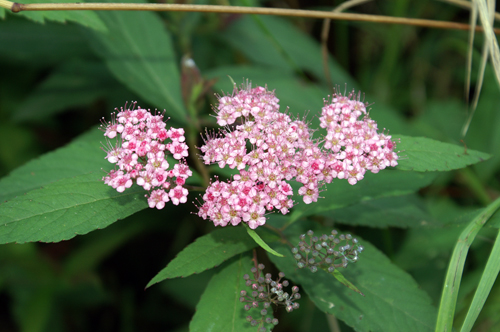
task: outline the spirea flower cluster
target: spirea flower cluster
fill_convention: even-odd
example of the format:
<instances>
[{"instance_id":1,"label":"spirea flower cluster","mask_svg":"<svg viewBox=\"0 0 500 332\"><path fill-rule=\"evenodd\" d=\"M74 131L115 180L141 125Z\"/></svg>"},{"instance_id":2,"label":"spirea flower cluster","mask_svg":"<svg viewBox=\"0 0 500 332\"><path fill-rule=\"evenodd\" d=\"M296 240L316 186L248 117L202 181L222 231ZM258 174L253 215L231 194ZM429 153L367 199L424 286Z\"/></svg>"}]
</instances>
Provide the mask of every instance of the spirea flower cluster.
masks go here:
<instances>
[{"instance_id":1,"label":"spirea flower cluster","mask_svg":"<svg viewBox=\"0 0 500 332\"><path fill-rule=\"evenodd\" d=\"M396 166L398 157L394 151L395 145L390 136L377 133L377 124L367 116L366 106L354 92L344 95L337 93L325 102L320 119L322 128L326 128L326 135L318 139L313 138L313 131L305 120L294 119L287 114L279 111L279 102L274 93L263 87L253 88L249 85L235 90L232 95L220 97L215 108L218 124L225 128L217 133L208 134L201 149L205 165L217 163L220 168L227 167L240 171L232 180L225 182L217 180L211 183L203 197L204 202L199 208L198 216L212 220L216 226L237 225L242 221L253 229L266 223L265 213L272 211L278 211L286 215L294 204L292 197L294 192L288 181L294 180L302 184L298 191L306 205L317 201L322 186L327 183L331 183L334 178L345 179L353 185L363 178L367 169L374 173L389 166Z\"/></svg>"},{"instance_id":2,"label":"spirea flower cluster","mask_svg":"<svg viewBox=\"0 0 500 332\"><path fill-rule=\"evenodd\" d=\"M313 236L314 232L310 229L307 233L308 240L306 240L306 234L302 234L297 247L292 248L292 252L299 268L309 268L313 273L318 271L318 267L331 273L338 267L346 268L349 262L353 263L358 261L359 254L364 250L363 246L359 245L358 240L349 234L344 235L342 234L337 237L338 233L336 230L333 230L330 235Z\"/></svg>"},{"instance_id":3,"label":"spirea flower cluster","mask_svg":"<svg viewBox=\"0 0 500 332\"><path fill-rule=\"evenodd\" d=\"M185 143L184 129L167 128L163 114L153 114L148 110L136 107L136 103L132 103L129 107L125 106L118 110L118 114L113 113L111 122L102 121L101 129L108 139L118 139L114 145L108 140L107 145L103 150L107 153L106 158L109 162L117 165L117 169L111 170L107 176L103 177L104 182L119 192L131 187L134 181L150 193L148 197L148 203L150 207L160 209L164 208L166 202L171 201L175 205L186 202L188 191L184 186L186 179L193 174L187 165L184 158L188 156L188 147ZM171 154L177 163L170 165L166 158L167 154Z\"/></svg>"},{"instance_id":4,"label":"spirea flower cluster","mask_svg":"<svg viewBox=\"0 0 500 332\"><path fill-rule=\"evenodd\" d=\"M278 319L274 318L273 313L273 309L269 307L272 305L279 306L284 306L287 312L291 312L299 308L299 304L295 301L300 299L299 287L293 286L290 293L284 291L284 287L288 287L289 283L288 280L282 280L285 275L280 271L278 280L272 280L272 276L269 272L263 276L264 264L258 264L258 266L252 268L253 280L247 273L243 276L245 280L246 286L251 288L251 293L244 290L240 291L240 302L245 303L245 310L248 311L253 308L260 309L259 317L246 316L247 321L253 326L259 326L259 331L267 332L266 323L271 331L278 323Z\"/></svg>"}]
</instances>

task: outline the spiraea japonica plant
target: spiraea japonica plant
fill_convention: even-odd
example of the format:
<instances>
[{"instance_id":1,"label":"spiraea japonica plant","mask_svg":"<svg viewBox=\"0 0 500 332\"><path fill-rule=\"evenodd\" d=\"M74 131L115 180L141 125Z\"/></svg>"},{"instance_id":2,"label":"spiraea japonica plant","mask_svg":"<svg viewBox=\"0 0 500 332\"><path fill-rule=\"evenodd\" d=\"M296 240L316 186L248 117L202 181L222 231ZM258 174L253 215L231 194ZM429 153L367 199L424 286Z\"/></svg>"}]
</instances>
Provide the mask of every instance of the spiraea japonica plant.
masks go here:
<instances>
[{"instance_id":1,"label":"spiraea japonica plant","mask_svg":"<svg viewBox=\"0 0 500 332\"><path fill-rule=\"evenodd\" d=\"M198 216L210 220L217 226L247 224L249 234L257 243L274 255L283 256L269 247L253 229L266 224L266 215L278 211L285 216L294 206L292 186L287 182L293 180L303 185L297 190L304 204L316 203L323 186L332 183L333 179L346 179L351 186L363 179L366 170L376 173L389 166L396 167L398 157L391 136L377 132L377 124L367 114L365 105L354 91L346 95L337 92L326 100L320 118L320 126L328 132L319 138L313 138L314 131L305 119L292 119L288 111L280 112L279 101L274 92L260 86L253 88L248 81L239 89L235 86L232 94L218 97L216 122L224 128L216 133L207 134L200 149L205 164L215 164L220 168L228 167L237 171L230 180L210 182L203 197L204 203L199 206ZM108 140L105 159L118 166L103 178L104 183L122 192L131 187L133 181L152 193L147 197L149 208L163 209L170 199L174 205L185 203L188 191L183 185L191 173L184 159L188 154L183 129L167 128L162 114L154 114L133 104L121 108L117 114L113 113L111 122L103 122L101 129L108 139L119 138L114 145ZM278 281L271 281L271 274L261 275L265 266L257 264L251 269L254 279L244 274L245 285L252 287L252 292L241 291L240 302L251 302L244 305L244 310L256 309L262 301L259 319L247 316L248 323L262 331L271 330L279 321L268 310L270 305L284 305L289 313L298 307L298 287L294 287L291 294L282 291L289 281L280 282L285 273L280 272ZM350 234L336 237L337 231L332 231L330 236L312 237L313 231L309 229L310 244L304 242L305 234L300 236L299 249L295 247L291 250L300 268L309 267L312 272L326 264L325 270L331 273L337 267L347 268L347 261L355 262L363 248ZM170 171L165 151L169 151L178 162ZM343 283L361 293L356 287L346 282L336 270L333 276ZM347 243L334 250L341 239ZM177 185L167 193L172 184ZM352 238L352 246L348 243Z\"/></svg>"},{"instance_id":2,"label":"spiraea japonica plant","mask_svg":"<svg viewBox=\"0 0 500 332\"><path fill-rule=\"evenodd\" d=\"M247 331L438 332L456 330L461 332L497 330L499 240L494 239L499 224L494 213L499 208L498 103L495 38L484 13L487 0L466 2L482 13L476 36L485 34L493 65L485 65L485 74L467 86L463 68L467 33L421 27L436 22L408 19L420 27L331 20L331 36L326 38L329 23L325 21L321 47L317 39L318 21L261 15L142 11L186 6L172 3L140 4L141 12L120 3L127 11L26 11L30 4L15 4L15 13L10 13L7 0L0 1L0 176L0 330L13 331ZM465 15L445 2L390 2L334 1L331 5L342 3L336 13L326 9L323 14L342 19L338 10L361 3L360 12L398 17L397 24L418 13L433 21L455 19L467 26ZM112 9L114 4L81 3L72 6ZM253 2L234 0L238 10L252 10ZM463 85L471 96L471 112L467 113ZM250 79L238 86L226 77ZM273 13L282 3L264 2ZM290 13L297 4L286 0ZM464 265L468 249L473 260ZM458 297L461 277L466 285ZM307 3L320 9L326 4ZM221 11L220 3L210 9Z\"/></svg>"}]
</instances>

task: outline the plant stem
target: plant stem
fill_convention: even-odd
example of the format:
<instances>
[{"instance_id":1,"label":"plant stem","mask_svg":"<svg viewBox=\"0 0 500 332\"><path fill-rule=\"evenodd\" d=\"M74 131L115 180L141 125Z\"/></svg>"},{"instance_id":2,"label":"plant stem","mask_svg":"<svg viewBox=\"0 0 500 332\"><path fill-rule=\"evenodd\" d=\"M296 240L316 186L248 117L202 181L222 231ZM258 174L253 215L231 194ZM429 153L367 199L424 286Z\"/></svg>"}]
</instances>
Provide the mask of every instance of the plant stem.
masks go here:
<instances>
[{"instance_id":1,"label":"plant stem","mask_svg":"<svg viewBox=\"0 0 500 332\"><path fill-rule=\"evenodd\" d=\"M379 23L408 25L435 28L448 29L469 30L470 26L467 24L452 22L410 18L348 13L338 13L326 11L273 8L230 6L206 5L170 4L116 3L45 3L23 4L4 0L0 0L0 7L6 8L16 13L22 11L39 11L62 10L104 10L108 11L113 10L140 11L170 11L193 12L227 13L234 14L256 14L265 15L288 16L323 19L330 19L350 21L359 21ZM476 27L476 31L483 31L482 27ZM500 29L495 29L495 33L500 34Z\"/></svg>"}]
</instances>

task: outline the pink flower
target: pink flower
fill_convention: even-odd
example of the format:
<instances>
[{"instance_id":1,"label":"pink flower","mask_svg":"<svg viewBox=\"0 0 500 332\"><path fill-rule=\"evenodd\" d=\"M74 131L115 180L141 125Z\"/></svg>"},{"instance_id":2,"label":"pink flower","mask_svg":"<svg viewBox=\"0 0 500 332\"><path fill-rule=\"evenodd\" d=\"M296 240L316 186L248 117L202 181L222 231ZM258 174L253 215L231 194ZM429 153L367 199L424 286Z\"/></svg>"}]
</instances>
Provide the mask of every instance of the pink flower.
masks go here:
<instances>
[{"instance_id":1,"label":"pink flower","mask_svg":"<svg viewBox=\"0 0 500 332\"><path fill-rule=\"evenodd\" d=\"M123 172L119 171L120 172L116 177L113 182L112 187L116 189L117 191L121 193L121 192L125 191L126 188L130 188L132 186L133 182L128 174L124 174Z\"/></svg>"},{"instance_id":2,"label":"pink flower","mask_svg":"<svg viewBox=\"0 0 500 332\"><path fill-rule=\"evenodd\" d=\"M185 143L181 143L177 141L174 141L174 142L166 146L173 155L174 159L175 159L179 160L188 156L188 147Z\"/></svg>"},{"instance_id":3,"label":"pink flower","mask_svg":"<svg viewBox=\"0 0 500 332\"><path fill-rule=\"evenodd\" d=\"M114 120L116 115L112 114L112 121L108 123L104 122L101 128L107 138L117 138L116 145L108 142L105 150L107 154L105 158L110 162L118 165L119 171L113 170L102 180L120 193L132 186L134 180L147 191L151 191L148 201L148 205L153 208L162 209L171 198L174 205L186 202L188 190L182 187L192 174L184 159L188 154L188 148L185 143L184 130L174 128L166 129L166 124L162 114L152 115L149 110L139 108L135 109L135 102L129 107L121 108L118 114L118 121ZM170 151L175 159L179 160L179 163L174 163L173 168L169 169L170 165L166 159L166 155ZM175 188L170 190L169 195L164 191L175 184ZM163 143L170 138L172 143Z\"/></svg>"},{"instance_id":4,"label":"pink flower","mask_svg":"<svg viewBox=\"0 0 500 332\"><path fill-rule=\"evenodd\" d=\"M179 185L172 189L170 190L169 195L174 205L178 205L180 203L185 203L187 200L188 190Z\"/></svg>"},{"instance_id":5,"label":"pink flower","mask_svg":"<svg viewBox=\"0 0 500 332\"><path fill-rule=\"evenodd\" d=\"M265 208L263 206L257 205L252 205L248 211L244 212L243 215L243 221L247 222L250 228L253 229L257 228L257 227L265 224L266 219L264 216L265 212Z\"/></svg>"},{"instance_id":6,"label":"pink flower","mask_svg":"<svg viewBox=\"0 0 500 332\"><path fill-rule=\"evenodd\" d=\"M165 191L160 189L161 190L156 190L152 191L150 196L148 199L148 204L150 208L164 209L165 203L169 201L169 195L166 194Z\"/></svg>"},{"instance_id":7,"label":"pink flower","mask_svg":"<svg viewBox=\"0 0 500 332\"><path fill-rule=\"evenodd\" d=\"M174 141L180 142L184 142L185 141L184 130L183 128L175 129L177 128L170 128L170 130L168 132L168 137L169 137Z\"/></svg>"}]
</instances>

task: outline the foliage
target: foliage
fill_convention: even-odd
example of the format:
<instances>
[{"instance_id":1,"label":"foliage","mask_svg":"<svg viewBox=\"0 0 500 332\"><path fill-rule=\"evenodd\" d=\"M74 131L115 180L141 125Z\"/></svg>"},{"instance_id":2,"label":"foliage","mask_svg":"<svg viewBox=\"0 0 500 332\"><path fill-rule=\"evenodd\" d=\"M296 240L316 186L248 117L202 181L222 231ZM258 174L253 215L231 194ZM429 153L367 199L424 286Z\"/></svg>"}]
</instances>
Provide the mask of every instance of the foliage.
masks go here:
<instances>
[{"instance_id":1,"label":"foliage","mask_svg":"<svg viewBox=\"0 0 500 332\"><path fill-rule=\"evenodd\" d=\"M337 89L360 89L371 108L370 116L396 140L400 158L398 167L370 174L354 186L340 179L326 186L317 203L305 204L297 194L294 199L297 203L286 216L268 213L266 225L253 230L242 226L217 228L196 215L199 195L214 175L226 180L232 173L214 166L206 167L199 160L200 134L217 127L210 104L216 104L215 94L232 91L231 77L238 83L246 77L256 86L267 86L280 100L281 110L305 119L318 128L323 100L333 93L325 74L317 32L321 22L265 16L170 12L28 12L15 15L0 8L0 176L0 330L49 331L167 330L172 331L257 331L248 321L238 294L245 286L244 276L260 260L276 275L281 271L301 289L300 309L288 315L282 310L275 313L280 322L273 331L339 331L397 331L439 331L454 328L464 331L498 330L499 265L494 258L499 249L497 199L500 186L498 89L493 68L487 65L480 100L466 137L459 136L467 117L463 100L468 33L355 22L333 22L328 45L331 52L326 62ZM186 183L191 188L187 205L167 205L161 211L149 209L144 190L136 185L120 193L101 182L110 167L100 146L105 141L97 121L131 100L137 100L141 106L165 112L172 126L185 128L190 152L188 163L194 174ZM356 263L330 273L325 269L298 269L291 250L307 230L328 234L334 229L353 234L364 248ZM361 5L358 12L448 20L461 19L460 9L437 2L401 1L397 4ZM480 62L475 55L472 66L472 88ZM235 1L232 5L248 5L247 1ZM481 47L478 34L474 50Z\"/></svg>"}]
</instances>

